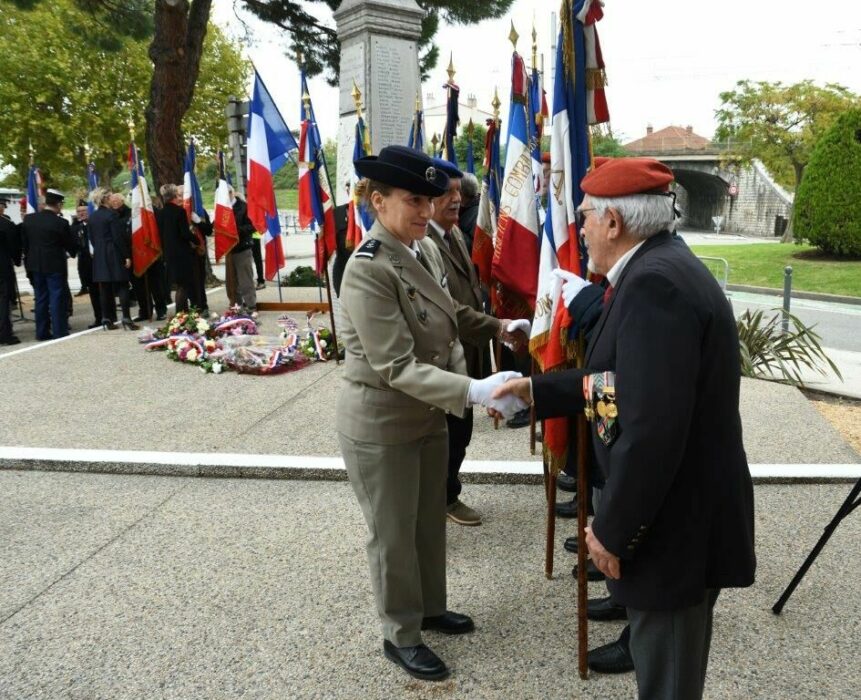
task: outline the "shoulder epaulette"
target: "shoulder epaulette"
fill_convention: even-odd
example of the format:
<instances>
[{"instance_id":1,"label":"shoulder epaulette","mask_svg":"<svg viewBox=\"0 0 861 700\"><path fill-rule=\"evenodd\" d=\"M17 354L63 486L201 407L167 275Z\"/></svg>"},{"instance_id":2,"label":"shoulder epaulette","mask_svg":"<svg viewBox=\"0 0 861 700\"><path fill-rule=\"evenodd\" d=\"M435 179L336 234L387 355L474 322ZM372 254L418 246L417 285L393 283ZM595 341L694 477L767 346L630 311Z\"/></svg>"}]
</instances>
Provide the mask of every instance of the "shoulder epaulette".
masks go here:
<instances>
[{"instance_id":1,"label":"shoulder epaulette","mask_svg":"<svg viewBox=\"0 0 861 700\"><path fill-rule=\"evenodd\" d=\"M354 253L355 257L373 258L378 250L381 244L379 240L371 238L364 241Z\"/></svg>"}]
</instances>

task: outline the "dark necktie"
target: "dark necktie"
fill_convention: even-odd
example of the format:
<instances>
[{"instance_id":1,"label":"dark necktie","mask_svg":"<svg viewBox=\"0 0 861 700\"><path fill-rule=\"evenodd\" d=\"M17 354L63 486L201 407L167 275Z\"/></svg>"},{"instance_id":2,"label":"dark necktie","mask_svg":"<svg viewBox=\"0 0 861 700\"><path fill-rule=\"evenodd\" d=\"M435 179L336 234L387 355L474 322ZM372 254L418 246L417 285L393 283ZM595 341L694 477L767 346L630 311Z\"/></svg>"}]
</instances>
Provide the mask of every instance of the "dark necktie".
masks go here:
<instances>
[{"instance_id":1,"label":"dark necktie","mask_svg":"<svg viewBox=\"0 0 861 700\"><path fill-rule=\"evenodd\" d=\"M612 285L609 283L604 292L603 297L603 304L606 305L611 299L613 295L614 289Z\"/></svg>"},{"instance_id":2,"label":"dark necktie","mask_svg":"<svg viewBox=\"0 0 861 700\"><path fill-rule=\"evenodd\" d=\"M419 263L430 273L430 269L420 249L418 247L416 250L416 258Z\"/></svg>"}]
</instances>

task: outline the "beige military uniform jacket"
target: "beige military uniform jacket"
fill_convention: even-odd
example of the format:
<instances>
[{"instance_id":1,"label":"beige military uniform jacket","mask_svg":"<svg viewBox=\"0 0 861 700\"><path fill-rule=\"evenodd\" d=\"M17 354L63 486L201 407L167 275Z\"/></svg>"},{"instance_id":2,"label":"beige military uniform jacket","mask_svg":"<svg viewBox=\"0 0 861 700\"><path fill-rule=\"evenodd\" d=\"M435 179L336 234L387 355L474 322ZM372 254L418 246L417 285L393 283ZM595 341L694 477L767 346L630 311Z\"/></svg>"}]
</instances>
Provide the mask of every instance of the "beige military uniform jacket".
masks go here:
<instances>
[{"instance_id":1,"label":"beige military uniform jacket","mask_svg":"<svg viewBox=\"0 0 861 700\"><path fill-rule=\"evenodd\" d=\"M462 233L456 225L449 233L450 240L446 241L443 235L431 224L428 228L428 236L437 246L441 253L448 277L448 288L453 298L459 303L480 313L483 307L480 283ZM467 372L470 377L482 378L488 374L490 368L484 366L484 356L488 343L497 333L500 324L489 316L485 316L485 324L469 323L460 328L460 339L464 346L464 352L467 365Z\"/></svg>"},{"instance_id":2,"label":"beige military uniform jacket","mask_svg":"<svg viewBox=\"0 0 861 700\"><path fill-rule=\"evenodd\" d=\"M470 380L467 376L463 350L458 338L460 326L473 333L483 324L498 322L454 302L447 290L448 280L440 252L432 241L418 241L424 265L377 221L370 231L370 237L354 252L345 269L340 298L343 317L339 334L345 346L346 358L344 374L347 384L339 400L336 422L337 431L355 440L381 444L397 444L412 441L446 427L445 411L461 416L465 413Z\"/></svg>"}]
</instances>

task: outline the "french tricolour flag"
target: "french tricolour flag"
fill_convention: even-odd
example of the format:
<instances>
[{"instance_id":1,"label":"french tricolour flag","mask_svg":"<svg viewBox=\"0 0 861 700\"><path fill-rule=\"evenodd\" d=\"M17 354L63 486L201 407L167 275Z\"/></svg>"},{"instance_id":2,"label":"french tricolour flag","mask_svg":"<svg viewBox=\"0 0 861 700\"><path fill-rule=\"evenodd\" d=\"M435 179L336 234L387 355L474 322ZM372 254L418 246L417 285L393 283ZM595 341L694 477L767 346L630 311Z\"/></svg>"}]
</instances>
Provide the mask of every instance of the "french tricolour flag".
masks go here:
<instances>
[{"instance_id":1,"label":"french tricolour flag","mask_svg":"<svg viewBox=\"0 0 861 700\"><path fill-rule=\"evenodd\" d=\"M300 227L313 229L317 235L315 256L316 270L319 277L324 275L329 258L336 250L336 235L334 215L334 205L322 152L322 147L310 100L306 79L303 72L301 82L303 95L308 95L308 103L307 112L301 124L299 152L298 187L298 211Z\"/></svg>"},{"instance_id":2,"label":"french tricolour flag","mask_svg":"<svg viewBox=\"0 0 861 700\"><path fill-rule=\"evenodd\" d=\"M256 72L249 120L247 152L247 204L249 217L257 230L264 233L265 257L265 277L270 280L274 278L277 272L284 264L284 255L280 237L280 227L277 223L277 213L273 183L273 176L287 161L290 153L298 149L296 142L259 75Z\"/></svg>"},{"instance_id":3,"label":"french tricolour flag","mask_svg":"<svg viewBox=\"0 0 861 700\"><path fill-rule=\"evenodd\" d=\"M42 186L40 171L35 166L31 166L28 174L26 200L25 214L37 213L39 210L39 196L41 192Z\"/></svg>"},{"instance_id":4,"label":"french tricolour flag","mask_svg":"<svg viewBox=\"0 0 861 700\"><path fill-rule=\"evenodd\" d=\"M502 318L521 318L530 316L535 303L539 263L539 224L537 200L534 184L527 112L529 81L522 57L515 51L512 61L512 92L504 176L500 200L500 210L492 264L492 277L496 282L496 301L497 315Z\"/></svg>"},{"instance_id":5,"label":"french tricolour flag","mask_svg":"<svg viewBox=\"0 0 861 700\"><path fill-rule=\"evenodd\" d=\"M142 276L150 266L161 254L162 249L159 232L142 165L136 146L132 142L129 149L129 165L131 176L130 186L132 196L131 213L131 228L133 272L138 277Z\"/></svg>"},{"instance_id":6,"label":"french tricolour flag","mask_svg":"<svg viewBox=\"0 0 861 700\"><path fill-rule=\"evenodd\" d=\"M238 230L232 205L232 198L230 192L230 186L227 180L223 152L218 151L218 179L215 197L214 218L213 222L215 253L216 263L231 251L238 241Z\"/></svg>"}]
</instances>

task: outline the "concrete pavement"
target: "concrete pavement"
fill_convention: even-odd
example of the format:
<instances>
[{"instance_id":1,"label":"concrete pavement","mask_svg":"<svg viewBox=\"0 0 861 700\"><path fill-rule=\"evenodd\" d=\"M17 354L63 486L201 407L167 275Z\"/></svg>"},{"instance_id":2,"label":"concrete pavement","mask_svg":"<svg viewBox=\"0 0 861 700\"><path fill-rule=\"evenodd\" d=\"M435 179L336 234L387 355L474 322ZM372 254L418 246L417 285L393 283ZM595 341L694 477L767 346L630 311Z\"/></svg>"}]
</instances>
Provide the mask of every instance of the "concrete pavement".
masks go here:
<instances>
[{"instance_id":1,"label":"concrete pavement","mask_svg":"<svg viewBox=\"0 0 861 700\"><path fill-rule=\"evenodd\" d=\"M548 581L543 574L544 503L541 486L470 485L463 496L486 516L479 529L448 525L449 607L475 616L477 632L457 639L429 633L424 638L454 669L450 681L433 685L412 680L383 657L364 554L365 525L348 483L205 479L0 471L0 653L0 698L7 700L248 698L352 700L437 697L491 699L632 698L635 692L633 675L576 677L573 559L560 544L574 527L561 521L557 531L556 576ZM718 602L706 698L849 698L857 694L857 650L861 644L861 595L858 588L860 519L851 517L842 524L779 618L769 610L849 489L841 485L762 485L756 486L758 577L752 589L723 592ZM589 623L592 645L616 639L622 623ZM590 584L590 596L603 595L603 584Z\"/></svg>"}]
</instances>

